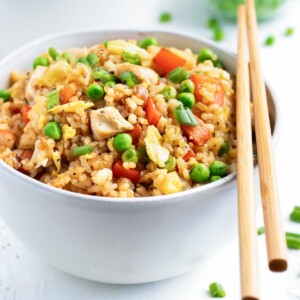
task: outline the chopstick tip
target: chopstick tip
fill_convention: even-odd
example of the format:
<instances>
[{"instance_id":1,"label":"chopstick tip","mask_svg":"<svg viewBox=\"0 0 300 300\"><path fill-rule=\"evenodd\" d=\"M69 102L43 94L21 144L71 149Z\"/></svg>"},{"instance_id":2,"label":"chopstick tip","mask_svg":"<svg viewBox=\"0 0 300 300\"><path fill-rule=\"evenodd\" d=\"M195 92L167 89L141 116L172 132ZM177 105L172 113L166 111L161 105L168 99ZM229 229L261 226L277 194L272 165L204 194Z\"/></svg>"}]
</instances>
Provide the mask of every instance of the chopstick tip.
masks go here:
<instances>
[{"instance_id":1,"label":"chopstick tip","mask_svg":"<svg viewBox=\"0 0 300 300\"><path fill-rule=\"evenodd\" d=\"M288 266L288 264L286 260L284 259L274 259L269 262L269 269L274 272L283 272L287 270Z\"/></svg>"}]
</instances>

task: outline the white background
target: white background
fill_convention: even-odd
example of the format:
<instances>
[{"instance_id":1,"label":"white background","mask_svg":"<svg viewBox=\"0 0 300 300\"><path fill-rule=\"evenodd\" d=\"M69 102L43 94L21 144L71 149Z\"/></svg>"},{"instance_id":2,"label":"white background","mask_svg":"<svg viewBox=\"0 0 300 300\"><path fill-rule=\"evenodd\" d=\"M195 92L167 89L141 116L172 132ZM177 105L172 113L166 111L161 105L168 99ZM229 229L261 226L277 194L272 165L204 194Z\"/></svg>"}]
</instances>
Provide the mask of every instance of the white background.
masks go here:
<instances>
[{"instance_id":1,"label":"white background","mask_svg":"<svg viewBox=\"0 0 300 300\"><path fill-rule=\"evenodd\" d=\"M216 236L216 245L220 250L219 255L199 266L194 272L175 278L156 283L126 286L113 285L90 282L67 275L48 266L39 260L20 244L0 219L0 300L53 300L78 299L139 300L191 300L210 299L207 290L209 284L214 281L222 283L228 295L226 299L239 299L239 287L238 244L237 240L226 246L220 245ZM204 26L211 14L203 4L204 0L153 0L149 1L133 0L106 1L100 0L0 0L0 58L33 39L57 32L90 29L161 29L191 33L210 38L212 33ZM294 6L278 19L260 25L260 39L262 44L266 36L271 34L276 36L277 42L273 47L262 47L262 59L265 75L279 96L282 116L281 136L276 151L276 160L285 227L290 231L300 232L300 225L288 221L288 216L293 206L300 204L299 178L300 168L299 154L300 150L299 120L300 102L300 2L291 0ZM300 299L300 251L289 251L289 270L284 274L272 274L268 271L264 236L259 236L260 273L262 300ZM222 43L225 47L236 50L236 29L234 24L223 23L227 38ZM166 10L173 14L173 22L166 24L159 24L158 19L159 14ZM296 28L295 36L287 38L282 34L289 25ZM261 214L258 213L258 225L262 225Z\"/></svg>"}]
</instances>

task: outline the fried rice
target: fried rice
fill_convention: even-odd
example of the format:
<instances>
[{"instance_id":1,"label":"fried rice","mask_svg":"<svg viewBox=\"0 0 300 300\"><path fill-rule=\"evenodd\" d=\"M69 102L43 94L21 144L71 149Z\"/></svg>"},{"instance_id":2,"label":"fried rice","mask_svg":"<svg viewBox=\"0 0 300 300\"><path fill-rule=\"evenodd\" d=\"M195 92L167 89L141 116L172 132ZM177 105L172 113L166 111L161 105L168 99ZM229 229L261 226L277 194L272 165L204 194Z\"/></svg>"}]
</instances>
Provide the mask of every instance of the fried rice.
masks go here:
<instances>
[{"instance_id":1,"label":"fried rice","mask_svg":"<svg viewBox=\"0 0 300 300\"><path fill-rule=\"evenodd\" d=\"M0 99L0 158L11 167L37 180L57 188L84 194L111 197L135 197L164 195L179 192L210 183L213 173L203 181L191 178L191 171L200 164L209 168L216 161L221 161L227 164L231 173L235 170L236 156L235 93L231 76L219 63L216 55L203 61L189 49L179 49L154 45L142 48L140 43L134 40L113 40L86 48L76 48L66 49L62 52L55 50L57 54L41 53L42 63L37 63L31 71L12 71L11 76L11 84L8 90L10 99ZM185 71L186 78L194 83L195 104L190 107L193 121L197 121L198 125L184 124L182 119L176 117L175 110L183 108L184 104L179 98L181 83L170 76L175 67ZM134 159L128 159L123 155L126 150L117 150L114 141L119 134L128 133L132 138L130 149L136 150L138 157ZM104 93L101 99L95 99L87 92L89 87L95 83L101 87ZM47 133L46 126L53 121L59 129L60 135L54 138ZM167 86L176 88L177 95L169 100L163 92ZM57 91L58 101L53 107L49 107L49 93ZM73 150L83 146L90 146L91 151L77 156ZM115 80L110 85L94 73L100 72ZM131 82L122 79L125 72L131 76ZM227 151L220 151L225 144ZM171 159L172 167L166 165ZM167 56L161 56L163 50ZM89 61L89 56L95 59Z\"/></svg>"}]
</instances>

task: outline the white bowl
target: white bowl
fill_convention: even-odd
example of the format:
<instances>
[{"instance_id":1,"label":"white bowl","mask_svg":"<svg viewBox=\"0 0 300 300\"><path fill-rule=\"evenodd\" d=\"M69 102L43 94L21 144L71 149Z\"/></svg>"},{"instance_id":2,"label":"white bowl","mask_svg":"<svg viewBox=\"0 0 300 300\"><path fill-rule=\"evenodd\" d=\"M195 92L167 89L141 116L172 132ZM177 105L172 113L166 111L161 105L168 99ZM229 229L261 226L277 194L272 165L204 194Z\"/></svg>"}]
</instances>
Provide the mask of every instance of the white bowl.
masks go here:
<instances>
[{"instance_id":1,"label":"white bowl","mask_svg":"<svg viewBox=\"0 0 300 300\"><path fill-rule=\"evenodd\" d=\"M159 280L177 275L188 271L219 250L235 236L237 231L237 202L236 175L232 174L217 182L176 194L158 197L119 199L83 195L57 189L39 182L16 171L0 160L0 184L1 190L0 209L1 215L9 227L24 244L45 261L59 269L77 276L97 281L111 283L139 283ZM90 46L106 40L119 38L130 39L139 39L149 36L155 36L161 45L189 48L196 52L202 47L210 47L219 57L229 71L235 74L236 62L235 55L224 50L212 43L198 38L173 33L161 32L113 31L108 32L94 31L92 32L80 32L48 37L34 42L16 51L0 62L0 88L7 85L10 71L14 69L30 69L33 59L52 46L61 49L76 46ZM269 109L274 141L278 139L278 113L275 95L268 89Z\"/></svg>"}]
</instances>

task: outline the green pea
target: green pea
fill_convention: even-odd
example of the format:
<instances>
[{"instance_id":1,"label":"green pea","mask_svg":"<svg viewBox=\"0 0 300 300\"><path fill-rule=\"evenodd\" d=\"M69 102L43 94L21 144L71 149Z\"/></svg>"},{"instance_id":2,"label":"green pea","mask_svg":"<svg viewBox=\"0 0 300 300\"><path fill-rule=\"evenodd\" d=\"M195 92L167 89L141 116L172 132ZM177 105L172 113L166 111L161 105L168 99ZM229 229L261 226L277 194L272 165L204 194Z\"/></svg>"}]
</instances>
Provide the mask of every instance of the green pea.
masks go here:
<instances>
[{"instance_id":1,"label":"green pea","mask_svg":"<svg viewBox=\"0 0 300 300\"><path fill-rule=\"evenodd\" d=\"M188 76L187 72L181 67L178 67L176 68L170 72L169 72L168 76L169 80L173 83L178 83L186 79Z\"/></svg>"},{"instance_id":2,"label":"green pea","mask_svg":"<svg viewBox=\"0 0 300 300\"><path fill-rule=\"evenodd\" d=\"M266 38L265 43L266 46L270 46L274 44L276 40L274 36L270 36Z\"/></svg>"},{"instance_id":3,"label":"green pea","mask_svg":"<svg viewBox=\"0 0 300 300\"><path fill-rule=\"evenodd\" d=\"M48 51L49 55L51 56L53 60L56 60L57 56L59 56L59 52L55 49L56 48L50 47Z\"/></svg>"},{"instance_id":4,"label":"green pea","mask_svg":"<svg viewBox=\"0 0 300 300\"><path fill-rule=\"evenodd\" d=\"M211 174L217 176L224 177L229 174L230 170L228 165L225 163L221 161L217 161L216 159L210 166L210 170Z\"/></svg>"},{"instance_id":5,"label":"green pea","mask_svg":"<svg viewBox=\"0 0 300 300\"><path fill-rule=\"evenodd\" d=\"M132 64L139 65L141 65L141 59L139 55L137 54L132 54L128 52L123 52L122 54L122 58L124 62L128 62Z\"/></svg>"},{"instance_id":6,"label":"green pea","mask_svg":"<svg viewBox=\"0 0 300 300\"><path fill-rule=\"evenodd\" d=\"M138 46L142 48L147 50L148 47L152 45L157 46L158 44L158 43L157 39L153 37L150 37L139 41L138 44Z\"/></svg>"},{"instance_id":7,"label":"green pea","mask_svg":"<svg viewBox=\"0 0 300 300\"><path fill-rule=\"evenodd\" d=\"M107 87L113 88L116 84L116 82L114 81L109 81L105 83L104 86L109 86Z\"/></svg>"},{"instance_id":8,"label":"green pea","mask_svg":"<svg viewBox=\"0 0 300 300\"><path fill-rule=\"evenodd\" d=\"M170 13L166 12L165 12L161 14L159 19L161 23L167 23L171 21L172 19L172 15Z\"/></svg>"},{"instance_id":9,"label":"green pea","mask_svg":"<svg viewBox=\"0 0 300 300\"><path fill-rule=\"evenodd\" d=\"M175 169L176 165L176 158L172 156L169 156L168 160L165 163L165 164L164 168L168 170L169 171L173 171Z\"/></svg>"},{"instance_id":10,"label":"green pea","mask_svg":"<svg viewBox=\"0 0 300 300\"><path fill-rule=\"evenodd\" d=\"M42 57L39 57L35 58L35 59L33 63L33 69L36 69L37 66L43 66L48 67L49 65L49 60L46 58Z\"/></svg>"},{"instance_id":11,"label":"green pea","mask_svg":"<svg viewBox=\"0 0 300 300\"><path fill-rule=\"evenodd\" d=\"M180 93L178 96L178 100L182 103L184 107L187 107L191 109L194 107L195 103L195 98L194 94L190 93L186 93L187 92L183 93Z\"/></svg>"},{"instance_id":12,"label":"green pea","mask_svg":"<svg viewBox=\"0 0 300 300\"><path fill-rule=\"evenodd\" d=\"M216 28L214 32L214 34L213 39L218 42L224 40L225 35L223 30L220 28Z\"/></svg>"},{"instance_id":13,"label":"green pea","mask_svg":"<svg viewBox=\"0 0 300 300\"><path fill-rule=\"evenodd\" d=\"M205 165L201 163L197 163L199 164L196 164L192 170L191 169L190 176L191 180L196 182L199 183L207 182L209 178L210 174L210 172L209 168Z\"/></svg>"},{"instance_id":14,"label":"green pea","mask_svg":"<svg viewBox=\"0 0 300 300\"><path fill-rule=\"evenodd\" d=\"M209 180L210 182L214 182L219 180L223 177L217 176L211 176Z\"/></svg>"},{"instance_id":15,"label":"green pea","mask_svg":"<svg viewBox=\"0 0 300 300\"><path fill-rule=\"evenodd\" d=\"M126 150L130 148L132 144L132 138L129 134L125 133L121 133L121 134L116 135L114 139L113 140L113 147L119 152L125 151Z\"/></svg>"},{"instance_id":16,"label":"green pea","mask_svg":"<svg viewBox=\"0 0 300 300\"><path fill-rule=\"evenodd\" d=\"M138 152L134 149L128 149L123 153L122 157L122 161L125 162L132 162L136 164L138 161Z\"/></svg>"},{"instance_id":17,"label":"green pea","mask_svg":"<svg viewBox=\"0 0 300 300\"><path fill-rule=\"evenodd\" d=\"M73 148L72 152L73 156L79 156L89 154L93 152L93 146L91 145L84 145L86 146L81 146Z\"/></svg>"},{"instance_id":18,"label":"green pea","mask_svg":"<svg viewBox=\"0 0 300 300\"><path fill-rule=\"evenodd\" d=\"M150 159L146 150L146 146L140 146L139 150L138 148L139 152L139 157L142 162L146 164L148 164L150 161Z\"/></svg>"},{"instance_id":19,"label":"green pea","mask_svg":"<svg viewBox=\"0 0 300 300\"><path fill-rule=\"evenodd\" d=\"M230 146L228 142L226 141L224 141L221 145L218 152L218 156L222 156L224 154L228 153L230 150Z\"/></svg>"},{"instance_id":20,"label":"green pea","mask_svg":"<svg viewBox=\"0 0 300 300\"><path fill-rule=\"evenodd\" d=\"M224 68L221 62L219 61L221 60L216 59L218 60L213 61L214 67L222 69Z\"/></svg>"},{"instance_id":21,"label":"green pea","mask_svg":"<svg viewBox=\"0 0 300 300\"><path fill-rule=\"evenodd\" d=\"M203 48L199 51L198 56L198 63L201 62L205 62L203 61L209 60L213 61L214 56L215 56L212 50L208 48Z\"/></svg>"},{"instance_id":22,"label":"green pea","mask_svg":"<svg viewBox=\"0 0 300 300\"><path fill-rule=\"evenodd\" d=\"M105 93L103 87L100 85L96 83L94 83L90 85L89 86L86 90L86 94L91 100L95 102L100 100L103 99Z\"/></svg>"},{"instance_id":23,"label":"green pea","mask_svg":"<svg viewBox=\"0 0 300 300\"><path fill-rule=\"evenodd\" d=\"M89 64L93 69L94 67L99 61L99 57L94 53L89 53L86 58L89 63Z\"/></svg>"},{"instance_id":24,"label":"green pea","mask_svg":"<svg viewBox=\"0 0 300 300\"><path fill-rule=\"evenodd\" d=\"M9 91L7 90L3 90L5 89L1 90L0 91L0 99L3 99L5 103L6 102L11 98L11 95Z\"/></svg>"},{"instance_id":25,"label":"green pea","mask_svg":"<svg viewBox=\"0 0 300 300\"><path fill-rule=\"evenodd\" d=\"M219 28L219 23L217 19L212 18L210 19L209 19L207 23L207 27L213 30L216 30L214 29Z\"/></svg>"},{"instance_id":26,"label":"green pea","mask_svg":"<svg viewBox=\"0 0 300 300\"><path fill-rule=\"evenodd\" d=\"M176 91L175 87L171 86L172 85L169 85L165 86L163 90L159 93L162 94L165 100L175 99L177 95L177 91Z\"/></svg>"},{"instance_id":27,"label":"green pea","mask_svg":"<svg viewBox=\"0 0 300 300\"><path fill-rule=\"evenodd\" d=\"M189 79L185 79L187 80L182 81L179 88L179 92L182 93L186 92L189 93L194 93L195 86L193 82Z\"/></svg>"},{"instance_id":28,"label":"green pea","mask_svg":"<svg viewBox=\"0 0 300 300\"><path fill-rule=\"evenodd\" d=\"M44 127L44 134L49 137L55 140L60 140L62 136L62 132L60 127L58 123L54 121L50 122Z\"/></svg>"},{"instance_id":29,"label":"green pea","mask_svg":"<svg viewBox=\"0 0 300 300\"><path fill-rule=\"evenodd\" d=\"M76 63L82 63L87 65L90 66L90 64L88 60L86 59L88 58L82 57L76 59Z\"/></svg>"},{"instance_id":30,"label":"green pea","mask_svg":"<svg viewBox=\"0 0 300 300\"><path fill-rule=\"evenodd\" d=\"M120 78L123 83L127 83L126 84L129 88L133 88L137 83L137 81L135 77L134 73L130 72L124 72L120 74Z\"/></svg>"}]
</instances>

